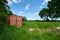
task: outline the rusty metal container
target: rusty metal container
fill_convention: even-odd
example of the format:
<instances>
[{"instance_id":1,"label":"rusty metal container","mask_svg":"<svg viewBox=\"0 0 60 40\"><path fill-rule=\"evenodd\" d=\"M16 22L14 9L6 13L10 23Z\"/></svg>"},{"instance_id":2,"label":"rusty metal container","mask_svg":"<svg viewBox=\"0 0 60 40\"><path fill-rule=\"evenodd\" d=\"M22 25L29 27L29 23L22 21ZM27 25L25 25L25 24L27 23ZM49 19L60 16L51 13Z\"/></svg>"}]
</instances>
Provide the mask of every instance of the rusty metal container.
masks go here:
<instances>
[{"instance_id":1,"label":"rusty metal container","mask_svg":"<svg viewBox=\"0 0 60 40\"><path fill-rule=\"evenodd\" d=\"M17 27L21 27L22 25L22 16L21 16L9 15L7 19L8 24L11 25L16 25Z\"/></svg>"}]
</instances>

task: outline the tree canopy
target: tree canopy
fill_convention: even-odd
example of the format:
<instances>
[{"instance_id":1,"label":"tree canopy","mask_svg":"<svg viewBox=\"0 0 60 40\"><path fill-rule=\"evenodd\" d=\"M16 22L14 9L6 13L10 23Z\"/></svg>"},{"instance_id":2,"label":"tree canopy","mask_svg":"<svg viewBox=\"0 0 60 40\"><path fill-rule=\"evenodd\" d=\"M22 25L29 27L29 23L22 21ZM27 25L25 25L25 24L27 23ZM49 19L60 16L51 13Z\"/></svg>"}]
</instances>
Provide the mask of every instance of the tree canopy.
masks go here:
<instances>
[{"instance_id":1,"label":"tree canopy","mask_svg":"<svg viewBox=\"0 0 60 40\"><path fill-rule=\"evenodd\" d=\"M7 19L8 14L13 14L12 11L11 11L9 6L8 5L8 1L6 0L0 0L0 22L6 22L6 17Z\"/></svg>"},{"instance_id":2,"label":"tree canopy","mask_svg":"<svg viewBox=\"0 0 60 40\"><path fill-rule=\"evenodd\" d=\"M60 17L60 0L52 0L48 2L47 8L43 8L39 13L39 15L41 18L45 18L47 20L48 20L48 17L52 19L50 20L56 19ZM46 17L47 17L47 18L46 18Z\"/></svg>"},{"instance_id":3,"label":"tree canopy","mask_svg":"<svg viewBox=\"0 0 60 40\"><path fill-rule=\"evenodd\" d=\"M52 0L48 2L48 7L50 12L51 18L59 18L60 16L60 0Z\"/></svg>"},{"instance_id":4,"label":"tree canopy","mask_svg":"<svg viewBox=\"0 0 60 40\"><path fill-rule=\"evenodd\" d=\"M43 8L40 12L39 14L41 18L43 18L45 20L50 20L48 19L49 15L49 9L45 8Z\"/></svg>"}]
</instances>

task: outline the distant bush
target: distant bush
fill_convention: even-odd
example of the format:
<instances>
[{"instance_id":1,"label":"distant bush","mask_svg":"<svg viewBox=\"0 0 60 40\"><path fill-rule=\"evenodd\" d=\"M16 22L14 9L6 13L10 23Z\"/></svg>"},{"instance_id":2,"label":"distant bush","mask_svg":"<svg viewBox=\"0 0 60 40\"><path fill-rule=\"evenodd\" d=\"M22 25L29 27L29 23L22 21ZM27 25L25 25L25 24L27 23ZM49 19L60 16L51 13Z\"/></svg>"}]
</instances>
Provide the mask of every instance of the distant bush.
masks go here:
<instances>
[{"instance_id":1,"label":"distant bush","mask_svg":"<svg viewBox=\"0 0 60 40\"><path fill-rule=\"evenodd\" d=\"M27 21L27 19L24 15L22 18L22 21Z\"/></svg>"}]
</instances>

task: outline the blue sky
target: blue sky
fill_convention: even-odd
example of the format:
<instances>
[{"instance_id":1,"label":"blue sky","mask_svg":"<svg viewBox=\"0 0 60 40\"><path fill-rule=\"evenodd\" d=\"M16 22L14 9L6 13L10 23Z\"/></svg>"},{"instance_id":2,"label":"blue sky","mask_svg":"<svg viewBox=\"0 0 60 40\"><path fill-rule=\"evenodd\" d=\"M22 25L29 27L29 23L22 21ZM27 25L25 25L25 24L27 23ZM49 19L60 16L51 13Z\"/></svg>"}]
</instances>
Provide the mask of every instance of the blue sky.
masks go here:
<instances>
[{"instance_id":1,"label":"blue sky","mask_svg":"<svg viewBox=\"0 0 60 40\"><path fill-rule=\"evenodd\" d=\"M29 20L43 20L38 16L40 15L38 15L40 10L43 8L47 7L48 1L52 1L50 0L8 0L8 4L10 7L13 13L19 16L24 16Z\"/></svg>"}]
</instances>

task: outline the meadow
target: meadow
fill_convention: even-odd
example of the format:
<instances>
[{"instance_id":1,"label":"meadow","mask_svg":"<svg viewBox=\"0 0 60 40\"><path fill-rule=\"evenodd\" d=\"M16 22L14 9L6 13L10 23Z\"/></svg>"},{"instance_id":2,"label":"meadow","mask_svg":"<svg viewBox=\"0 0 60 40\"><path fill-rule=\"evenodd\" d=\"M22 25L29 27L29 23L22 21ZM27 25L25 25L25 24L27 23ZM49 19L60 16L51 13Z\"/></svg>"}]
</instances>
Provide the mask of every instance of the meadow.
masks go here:
<instances>
[{"instance_id":1,"label":"meadow","mask_svg":"<svg viewBox=\"0 0 60 40\"><path fill-rule=\"evenodd\" d=\"M23 26L22 24L23 28L31 28L29 27L35 28L39 28L43 29L50 28L60 27L60 22L43 22L31 21L23 21Z\"/></svg>"},{"instance_id":2,"label":"meadow","mask_svg":"<svg viewBox=\"0 0 60 40\"><path fill-rule=\"evenodd\" d=\"M60 22L36 22L32 21L34 22L30 21L23 21L22 27L21 28L14 26L10 26L6 24L2 25L4 24L0 24L0 40L60 40L60 29L56 29L56 27L60 27Z\"/></svg>"}]
</instances>

